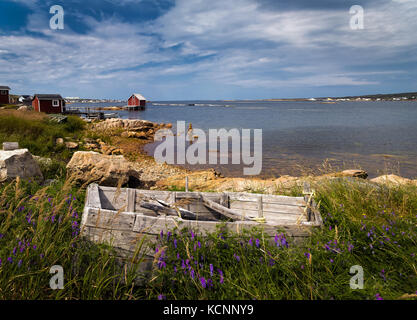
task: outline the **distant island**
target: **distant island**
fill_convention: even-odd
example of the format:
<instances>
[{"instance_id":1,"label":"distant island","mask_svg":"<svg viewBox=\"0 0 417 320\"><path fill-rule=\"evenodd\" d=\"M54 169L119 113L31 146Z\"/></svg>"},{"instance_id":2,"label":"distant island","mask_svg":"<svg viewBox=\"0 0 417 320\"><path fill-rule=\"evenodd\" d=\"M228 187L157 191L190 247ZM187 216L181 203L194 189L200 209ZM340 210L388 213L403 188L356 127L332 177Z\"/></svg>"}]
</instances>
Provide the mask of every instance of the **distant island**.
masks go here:
<instances>
[{"instance_id":1,"label":"distant island","mask_svg":"<svg viewBox=\"0 0 417 320\"><path fill-rule=\"evenodd\" d=\"M381 94L377 94L356 96L334 97L305 98L283 99L263 99L260 101L417 101L417 92L409 92L407 93L403 93Z\"/></svg>"}]
</instances>

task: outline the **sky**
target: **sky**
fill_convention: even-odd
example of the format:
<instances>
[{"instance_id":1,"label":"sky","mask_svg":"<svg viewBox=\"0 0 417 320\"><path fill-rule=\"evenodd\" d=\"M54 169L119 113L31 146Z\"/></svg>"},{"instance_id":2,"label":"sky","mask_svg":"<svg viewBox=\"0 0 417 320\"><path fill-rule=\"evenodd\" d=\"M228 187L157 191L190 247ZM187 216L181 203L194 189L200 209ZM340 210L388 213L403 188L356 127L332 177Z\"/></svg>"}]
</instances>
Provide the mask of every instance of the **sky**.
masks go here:
<instances>
[{"instance_id":1,"label":"sky","mask_svg":"<svg viewBox=\"0 0 417 320\"><path fill-rule=\"evenodd\" d=\"M0 85L9 85L12 94L59 93L65 96L92 98L126 99L133 93L141 93L149 100L195 100L303 98L417 91L417 0L187 0L55 0L51 1L29 0L0 0ZM64 30L50 28L50 7L54 5L61 5L64 10ZM364 10L364 28L353 30L349 24L355 15L349 12L352 5L360 5Z\"/></svg>"}]
</instances>

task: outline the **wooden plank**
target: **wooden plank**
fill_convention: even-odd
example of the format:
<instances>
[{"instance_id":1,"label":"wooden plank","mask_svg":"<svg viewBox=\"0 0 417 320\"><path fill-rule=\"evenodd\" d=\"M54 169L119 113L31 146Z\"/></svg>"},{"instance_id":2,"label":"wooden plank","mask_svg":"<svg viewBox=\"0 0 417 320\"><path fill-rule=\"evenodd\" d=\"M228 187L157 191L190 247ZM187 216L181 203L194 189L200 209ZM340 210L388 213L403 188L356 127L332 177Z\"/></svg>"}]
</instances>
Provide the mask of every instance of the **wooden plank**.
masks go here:
<instances>
[{"instance_id":1,"label":"wooden plank","mask_svg":"<svg viewBox=\"0 0 417 320\"><path fill-rule=\"evenodd\" d=\"M200 196L201 195L203 195L208 199L217 203L219 203L221 198L221 193L200 192L187 192L189 193L183 192L176 192L176 199L177 201L183 199L193 199L201 201Z\"/></svg>"},{"instance_id":2,"label":"wooden plank","mask_svg":"<svg viewBox=\"0 0 417 320\"><path fill-rule=\"evenodd\" d=\"M127 206L127 193L126 189L121 189L116 192L117 191L111 191L104 189L100 186L99 191L102 207L103 209L112 210L116 210L116 211L121 209L126 210Z\"/></svg>"},{"instance_id":3,"label":"wooden plank","mask_svg":"<svg viewBox=\"0 0 417 320\"><path fill-rule=\"evenodd\" d=\"M263 216L263 202L262 195L260 196L258 196L257 207L258 205L258 218L263 218L264 214Z\"/></svg>"},{"instance_id":4,"label":"wooden plank","mask_svg":"<svg viewBox=\"0 0 417 320\"><path fill-rule=\"evenodd\" d=\"M194 230L202 232L203 235L207 233L215 232L219 226L218 222L211 222L206 221L202 222L196 221L189 221L178 218L168 217L155 218L151 217L144 217L138 214L133 231L141 233L153 234L158 235L163 230L174 230L177 226L180 230L185 227L194 229ZM223 226L234 232L241 232L245 229L250 229L254 227L259 228L271 236L274 236L277 232L278 229L287 232L289 236L307 236L310 228L293 224L285 225L276 225L262 224L250 221L237 221L235 222L225 223Z\"/></svg>"},{"instance_id":5,"label":"wooden plank","mask_svg":"<svg viewBox=\"0 0 417 320\"><path fill-rule=\"evenodd\" d=\"M99 188L97 184L90 184L87 189L87 197L86 206L92 208L101 208L101 203L99 191Z\"/></svg>"},{"instance_id":6,"label":"wooden plank","mask_svg":"<svg viewBox=\"0 0 417 320\"><path fill-rule=\"evenodd\" d=\"M223 206L205 197L206 196L201 195L202 202L208 207L231 219L234 220L249 220L249 218L237 212Z\"/></svg>"},{"instance_id":7,"label":"wooden plank","mask_svg":"<svg viewBox=\"0 0 417 320\"><path fill-rule=\"evenodd\" d=\"M85 226L88 227L102 228L112 230L129 231L133 231L134 223L135 225L136 214L131 213L119 212L115 212L110 210L96 209L90 209L84 223Z\"/></svg>"},{"instance_id":8,"label":"wooden plank","mask_svg":"<svg viewBox=\"0 0 417 320\"><path fill-rule=\"evenodd\" d=\"M195 220L197 218L195 214L193 212L180 208L175 209L173 208L167 207L159 204L142 201L139 204L140 207L154 211L158 214L163 215L168 215L177 216L180 214L183 218L187 219L191 219Z\"/></svg>"},{"instance_id":9,"label":"wooden plank","mask_svg":"<svg viewBox=\"0 0 417 320\"><path fill-rule=\"evenodd\" d=\"M151 244L155 241L155 237L150 235L137 233L132 231L114 230L105 229L92 227L86 227L83 233L83 236L94 242L99 243L106 243L111 245L114 247L133 252L138 249L138 247L145 236L146 245L142 248L144 253L151 253Z\"/></svg>"},{"instance_id":10,"label":"wooden plank","mask_svg":"<svg viewBox=\"0 0 417 320\"><path fill-rule=\"evenodd\" d=\"M222 193L220 197L220 201L219 204L227 208L230 208L229 197L226 193Z\"/></svg>"},{"instance_id":11,"label":"wooden plank","mask_svg":"<svg viewBox=\"0 0 417 320\"><path fill-rule=\"evenodd\" d=\"M302 197L295 197L283 196L271 195L263 194L263 203L273 203L285 205L301 206L305 205L304 198ZM243 193L236 193L228 192L229 197L230 201L234 201L239 200L237 201L253 202L257 202L257 194Z\"/></svg>"},{"instance_id":12,"label":"wooden plank","mask_svg":"<svg viewBox=\"0 0 417 320\"><path fill-rule=\"evenodd\" d=\"M127 189L127 211L130 212L135 212L136 194L136 193L135 189Z\"/></svg>"},{"instance_id":13,"label":"wooden plank","mask_svg":"<svg viewBox=\"0 0 417 320\"><path fill-rule=\"evenodd\" d=\"M279 204L271 203L267 203L263 202L262 207L264 212L267 212L281 214L290 214L299 215L304 211L304 207ZM254 211L259 211L259 203L255 202L235 201L231 201L230 208L235 209Z\"/></svg>"}]
</instances>

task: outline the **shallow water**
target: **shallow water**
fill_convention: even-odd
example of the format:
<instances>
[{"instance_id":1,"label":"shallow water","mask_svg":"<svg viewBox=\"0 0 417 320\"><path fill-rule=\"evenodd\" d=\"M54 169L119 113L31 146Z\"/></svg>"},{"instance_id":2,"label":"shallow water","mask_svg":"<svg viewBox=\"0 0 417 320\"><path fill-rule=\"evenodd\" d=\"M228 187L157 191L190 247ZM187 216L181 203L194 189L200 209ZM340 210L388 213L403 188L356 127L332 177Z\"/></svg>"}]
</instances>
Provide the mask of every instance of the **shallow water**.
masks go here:
<instances>
[{"instance_id":1,"label":"shallow water","mask_svg":"<svg viewBox=\"0 0 417 320\"><path fill-rule=\"evenodd\" d=\"M176 121L184 121L204 130L224 128L251 129L263 129L263 165L262 176L297 175L310 172L318 174L321 169L332 167L335 169L362 168L368 172L371 178L383 173L394 173L410 178L417 178L417 102L339 102L332 105L318 102L287 102L213 101L165 101L148 103L146 110L133 112L119 111L121 117L134 119L139 118L157 122L174 123L174 133ZM223 165L221 166L199 166L203 167L214 167L229 176L242 176L242 165ZM155 146L149 145L146 149L150 154ZM102 106L114 104L98 104ZM78 106L73 104L68 107ZM110 113L115 111L104 111Z\"/></svg>"}]
</instances>

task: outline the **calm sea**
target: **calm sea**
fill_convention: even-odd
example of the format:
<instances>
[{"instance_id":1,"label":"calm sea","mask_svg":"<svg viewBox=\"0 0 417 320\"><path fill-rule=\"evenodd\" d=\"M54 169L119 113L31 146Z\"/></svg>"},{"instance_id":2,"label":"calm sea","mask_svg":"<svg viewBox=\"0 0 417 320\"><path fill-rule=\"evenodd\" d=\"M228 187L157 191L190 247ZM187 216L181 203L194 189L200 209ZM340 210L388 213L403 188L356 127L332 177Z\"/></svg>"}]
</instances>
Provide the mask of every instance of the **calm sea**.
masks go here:
<instances>
[{"instance_id":1,"label":"calm sea","mask_svg":"<svg viewBox=\"0 0 417 320\"><path fill-rule=\"evenodd\" d=\"M263 177L274 177L282 175L298 175L308 173L319 174L324 168L342 169L363 168L372 177L385 173L394 173L410 178L417 178L417 102L340 102L332 104L315 102L203 101L156 101L147 104L146 110L133 112L118 111L121 118L144 119L156 122L171 123L175 125L176 121L186 121L187 125L192 122L193 128L209 129L230 128L245 129L263 129ZM213 167L228 176L242 176L242 167L238 165L229 165L225 166L199 166L203 167ZM98 107L121 104L72 104L68 107L81 106ZM155 145L150 145L146 149L151 155ZM110 113L115 111L104 111Z\"/></svg>"}]
</instances>

